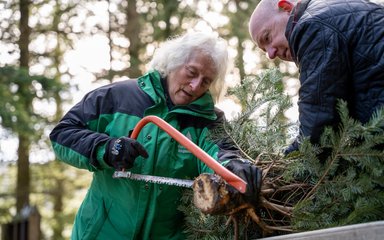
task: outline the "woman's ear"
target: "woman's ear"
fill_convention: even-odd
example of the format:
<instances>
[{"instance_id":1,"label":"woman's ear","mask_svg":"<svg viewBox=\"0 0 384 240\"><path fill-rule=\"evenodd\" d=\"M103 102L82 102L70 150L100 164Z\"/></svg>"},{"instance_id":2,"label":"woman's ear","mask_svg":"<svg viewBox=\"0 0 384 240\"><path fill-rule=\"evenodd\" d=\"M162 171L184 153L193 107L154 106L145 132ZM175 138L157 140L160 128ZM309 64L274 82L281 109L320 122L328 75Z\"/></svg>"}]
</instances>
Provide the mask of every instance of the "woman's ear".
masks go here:
<instances>
[{"instance_id":1,"label":"woman's ear","mask_svg":"<svg viewBox=\"0 0 384 240\"><path fill-rule=\"evenodd\" d=\"M283 10L284 11L291 12L292 9L294 5L288 0L279 0L278 5L279 9Z\"/></svg>"}]
</instances>

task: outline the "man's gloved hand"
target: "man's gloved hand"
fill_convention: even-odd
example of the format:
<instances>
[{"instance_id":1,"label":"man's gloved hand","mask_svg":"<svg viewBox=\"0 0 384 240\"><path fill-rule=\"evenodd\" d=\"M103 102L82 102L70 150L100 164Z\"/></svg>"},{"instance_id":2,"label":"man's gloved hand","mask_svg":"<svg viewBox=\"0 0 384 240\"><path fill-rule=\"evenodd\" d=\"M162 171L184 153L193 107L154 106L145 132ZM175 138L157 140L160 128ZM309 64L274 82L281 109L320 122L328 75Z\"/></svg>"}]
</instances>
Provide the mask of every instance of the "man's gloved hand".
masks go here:
<instances>
[{"instance_id":1,"label":"man's gloved hand","mask_svg":"<svg viewBox=\"0 0 384 240\"><path fill-rule=\"evenodd\" d=\"M232 160L226 164L225 167L230 171L241 178L242 179L247 183L247 188L245 193L244 194L247 200L253 204L253 205L257 205L257 204L259 200L259 194L261 186L262 180L262 171L253 164L248 161L242 160Z\"/></svg>"},{"instance_id":2,"label":"man's gloved hand","mask_svg":"<svg viewBox=\"0 0 384 240\"><path fill-rule=\"evenodd\" d=\"M109 165L113 167L117 170L127 169L132 168L134 163L135 159L139 156L146 158L148 157L148 153L141 144L134 139L126 137L121 137L119 138L112 138L107 142L104 157L104 161Z\"/></svg>"},{"instance_id":3,"label":"man's gloved hand","mask_svg":"<svg viewBox=\"0 0 384 240\"><path fill-rule=\"evenodd\" d=\"M286 156L291 153L295 151L299 151L299 140L296 138L287 148L283 150L284 157L285 156Z\"/></svg>"}]
</instances>

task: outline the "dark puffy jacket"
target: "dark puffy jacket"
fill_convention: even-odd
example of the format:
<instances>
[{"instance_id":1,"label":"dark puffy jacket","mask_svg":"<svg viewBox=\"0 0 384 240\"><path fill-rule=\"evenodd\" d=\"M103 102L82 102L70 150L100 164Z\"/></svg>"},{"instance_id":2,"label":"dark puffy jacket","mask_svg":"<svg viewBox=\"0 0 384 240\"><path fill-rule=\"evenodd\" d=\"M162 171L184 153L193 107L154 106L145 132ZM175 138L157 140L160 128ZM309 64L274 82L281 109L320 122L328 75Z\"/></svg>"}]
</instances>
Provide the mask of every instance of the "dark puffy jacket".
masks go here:
<instances>
[{"instance_id":1,"label":"dark puffy jacket","mask_svg":"<svg viewBox=\"0 0 384 240\"><path fill-rule=\"evenodd\" d=\"M347 101L351 117L364 123L368 121L376 109L384 104L384 8L374 3L362 0L302 0L292 12L286 29L286 33L293 59L298 66L300 73L299 108L300 136L311 136L312 142L317 142L325 125L335 126L338 122L338 113L335 107L338 99L343 99Z\"/></svg>"}]
</instances>

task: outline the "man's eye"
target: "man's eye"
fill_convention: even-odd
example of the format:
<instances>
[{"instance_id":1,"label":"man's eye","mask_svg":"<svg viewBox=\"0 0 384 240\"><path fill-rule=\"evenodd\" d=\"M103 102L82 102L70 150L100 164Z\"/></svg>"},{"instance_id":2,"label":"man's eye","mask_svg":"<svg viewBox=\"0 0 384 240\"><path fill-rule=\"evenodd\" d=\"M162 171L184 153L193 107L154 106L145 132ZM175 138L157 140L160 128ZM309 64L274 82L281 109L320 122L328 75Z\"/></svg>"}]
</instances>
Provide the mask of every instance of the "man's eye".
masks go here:
<instances>
[{"instance_id":1,"label":"man's eye","mask_svg":"<svg viewBox=\"0 0 384 240\"><path fill-rule=\"evenodd\" d=\"M269 43L269 39L270 40L268 33L266 36L265 34L264 41L265 43Z\"/></svg>"}]
</instances>

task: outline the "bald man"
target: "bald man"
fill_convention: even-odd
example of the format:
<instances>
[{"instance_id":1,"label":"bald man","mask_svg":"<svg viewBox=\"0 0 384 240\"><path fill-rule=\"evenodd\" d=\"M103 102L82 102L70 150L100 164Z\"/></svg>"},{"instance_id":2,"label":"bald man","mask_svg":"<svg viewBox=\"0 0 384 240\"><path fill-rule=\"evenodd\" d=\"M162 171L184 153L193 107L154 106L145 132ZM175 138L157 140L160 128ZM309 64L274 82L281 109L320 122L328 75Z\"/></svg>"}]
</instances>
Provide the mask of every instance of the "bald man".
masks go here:
<instances>
[{"instance_id":1,"label":"bald man","mask_svg":"<svg viewBox=\"0 0 384 240\"><path fill-rule=\"evenodd\" d=\"M300 75L299 79L301 84L299 91L299 111L300 133L294 142L285 150L285 154L298 150L301 137L309 137L313 143L317 143L325 126L337 126L339 119L336 107L337 98L347 101L351 117L365 124L377 109L384 105L384 10L383 6L364 0L310 0L292 1L262 0L255 9L250 19L249 26L250 35L257 46L264 51L270 59L279 58L283 60L295 62L299 69Z\"/></svg>"}]
</instances>

